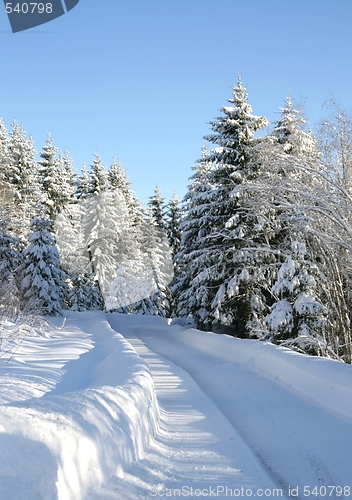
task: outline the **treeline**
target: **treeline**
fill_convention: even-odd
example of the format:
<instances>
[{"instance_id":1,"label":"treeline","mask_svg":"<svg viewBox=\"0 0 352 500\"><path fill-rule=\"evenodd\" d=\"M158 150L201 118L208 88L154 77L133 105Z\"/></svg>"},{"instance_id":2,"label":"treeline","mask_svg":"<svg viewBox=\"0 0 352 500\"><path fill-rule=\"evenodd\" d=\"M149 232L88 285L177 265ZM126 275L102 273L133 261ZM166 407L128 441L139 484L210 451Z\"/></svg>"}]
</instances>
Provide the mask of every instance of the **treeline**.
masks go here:
<instances>
[{"instance_id":1,"label":"treeline","mask_svg":"<svg viewBox=\"0 0 352 500\"><path fill-rule=\"evenodd\" d=\"M131 189L127 174L116 159L106 170L99 154L95 152L93 161L88 171L84 166L80 175L75 174L74 166L68 151L60 155L49 135L37 161L32 137L28 138L22 126L14 122L10 134L0 120L0 176L1 204L0 227L0 313L13 317L24 311L36 311L41 314L56 315L64 308L80 311L94 309L115 310L128 313L171 315L168 285L173 278L173 256L179 243L178 231L180 207L176 194L167 206L158 185L145 208Z\"/></svg>"},{"instance_id":2,"label":"treeline","mask_svg":"<svg viewBox=\"0 0 352 500\"><path fill-rule=\"evenodd\" d=\"M310 354L326 356L351 363L351 320L352 178L352 125L350 115L331 100L326 107L326 118L318 125L315 135L288 96L279 119L270 126L266 118L253 115L246 90L239 79L229 103L221 109L221 115L211 123L212 133L207 138L181 207L175 195L167 205L158 186L145 209L131 190L127 175L120 163L115 161L106 170L97 152L91 166L76 177L69 153L59 154L49 136L37 162L32 139L15 123L10 134L0 122L1 233L0 238L0 295L2 307L34 308L54 315L63 307L79 310L99 308L129 313L157 314L167 316L191 317L200 329L226 332L239 337L266 340Z\"/></svg>"},{"instance_id":3,"label":"treeline","mask_svg":"<svg viewBox=\"0 0 352 500\"><path fill-rule=\"evenodd\" d=\"M197 163L184 202L181 247L176 259L177 275L173 288L176 305L175 315L194 317L199 328L227 331L239 337L266 340L307 353L327 356L351 363L351 328L352 172L352 126L350 116L331 101L327 107L329 116L320 123L315 137L289 96L279 118L263 138L256 138L255 133L268 126L267 118L253 115L246 91L240 78L227 107L223 107L221 116L211 123L213 133L205 138L212 148L203 148L202 157Z\"/></svg>"}]
</instances>

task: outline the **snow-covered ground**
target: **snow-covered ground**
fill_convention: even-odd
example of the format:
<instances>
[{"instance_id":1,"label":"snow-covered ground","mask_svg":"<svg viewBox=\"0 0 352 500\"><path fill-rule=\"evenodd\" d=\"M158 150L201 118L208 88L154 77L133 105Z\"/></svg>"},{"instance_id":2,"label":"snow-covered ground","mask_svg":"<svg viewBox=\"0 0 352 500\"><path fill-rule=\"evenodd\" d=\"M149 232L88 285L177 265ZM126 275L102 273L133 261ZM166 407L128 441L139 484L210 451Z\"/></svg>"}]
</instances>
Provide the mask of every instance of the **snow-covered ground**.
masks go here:
<instances>
[{"instance_id":1,"label":"snow-covered ground","mask_svg":"<svg viewBox=\"0 0 352 500\"><path fill-rule=\"evenodd\" d=\"M70 313L65 325L58 319L48 338L26 337L9 361L0 361L0 500L116 500L165 497L182 498L216 497L220 498L257 496L291 498L348 498L352 487L352 367L335 361L308 357L256 341L241 340L186 328L155 317L92 313Z\"/></svg>"}]
</instances>

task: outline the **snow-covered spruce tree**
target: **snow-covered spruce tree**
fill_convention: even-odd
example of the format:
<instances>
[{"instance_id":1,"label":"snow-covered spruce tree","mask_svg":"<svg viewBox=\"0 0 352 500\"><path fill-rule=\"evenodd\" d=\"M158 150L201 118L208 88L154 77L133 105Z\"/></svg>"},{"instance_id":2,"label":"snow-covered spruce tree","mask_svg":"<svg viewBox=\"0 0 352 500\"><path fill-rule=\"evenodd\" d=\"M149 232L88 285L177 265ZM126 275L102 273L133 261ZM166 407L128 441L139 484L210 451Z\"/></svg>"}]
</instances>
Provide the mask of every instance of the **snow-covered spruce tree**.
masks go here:
<instances>
[{"instance_id":1,"label":"snow-covered spruce tree","mask_svg":"<svg viewBox=\"0 0 352 500\"><path fill-rule=\"evenodd\" d=\"M84 274L89 268L89 257L85 242L83 227L83 221L85 217L84 205L81 203L75 203L68 206L55 218L54 229L61 265L67 275L78 273Z\"/></svg>"},{"instance_id":2,"label":"snow-covered spruce tree","mask_svg":"<svg viewBox=\"0 0 352 500\"><path fill-rule=\"evenodd\" d=\"M176 315L183 317L191 315L197 311L199 315L204 314L203 320L205 321L209 314L204 307L207 296L206 288L200 289L196 296L190 285L192 279L203 269L197 267L201 260L197 258L203 253L202 239L206 233L209 220L207 217L208 208L212 201L212 194L214 186L209 183L209 174L212 164L208 159L209 153L203 144L201 160L193 167L194 173L190 178L192 182L189 186L183 201L183 213L180 225L181 235L180 247L179 251L174 258L175 268L175 276L171 290L176 309ZM199 295L204 303L197 301Z\"/></svg>"},{"instance_id":3,"label":"snow-covered spruce tree","mask_svg":"<svg viewBox=\"0 0 352 500\"><path fill-rule=\"evenodd\" d=\"M179 250L181 237L180 225L181 219L181 211L182 211L179 200L176 193L174 193L172 198L167 205L167 209L166 213L168 218L167 223L167 232L170 245L172 250L173 259Z\"/></svg>"},{"instance_id":4,"label":"snow-covered spruce tree","mask_svg":"<svg viewBox=\"0 0 352 500\"><path fill-rule=\"evenodd\" d=\"M33 142L27 138L23 126L19 126L15 120L12 125L12 130L10 134L10 139L8 145L8 151L10 156L10 160L6 174L6 180L16 187L18 191L18 195L21 199L22 192L28 188L31 180L30 174L33 173L35 164L34 159L36 153L33 147Z\"/></svg>"},{"instance_id":5,"label":"snow-covered spruce tree","mask_svg":"<svg viewBox=\"0 0 352 500\"><path fill-rule=\"evenodd\" d=\"M317 160L318 155L317 146L317 142L312 133L309 127L309 123L302 117L302 112L294 107L292 98L289 96L285 96L285 108L280 108L281 118L275 122L275 126L270 136L277 144L281 145L284 152L294 157L303 156L307 159Z\"/></svg>"},{"instance_id":6,"label":"snow-covered spruce tree","mask_svg":"<svg viewBox=\"0 0 352 500\"><path fill-rule=\"evenodd\" d=\"M131 187L130 189L131 184L128 178L127 174L122 168L122 164L119 159L117 162L115 157L113 159L113 163L110 165L107 176L108 185L108 189L113 190L118 189L125 198L127 205L130 200L131 192Z\"/></svg>"},{"instance_id":7,"label":"snow-covered spruce tree","mask_svg":"<svg viewBox=\"0 0 352 500\"><path fill-rule=\"evenodd\" d=\"M65 294L65 300L68 308L74 311L101 310L104 308L104 304L102 300L101 294L93 275L86 273L82 274L78 273L71 273L68 282L68 288Z\"/></svg>"},{"instance_id":8,"label":"snow-covered spruce tree","mask_svg":"<svg viewBox=\"0 0 352 500\"><path fill-rule=\"evenodd\" d=\"M316 171L319 167L319 155L316 141L309 127L309 123L303 118L300 111L294 108L292 98L286 95L285 100L286 107L280 108L281 118L275 122L274 128L270 135L259 145L258 152L263 167L264 175L260 176L253 187L253 197L263 201L258 203L267 205L267 213L272 212L271 219L275 234L271 241L272 247L277 248L277 270L282 263L282 259L291 254L292 242L298 240L307 245L311 234L307 230L310 218L305 211L298 190L291 189L292 185L301 183L313 186L313 178L310 174L309 170ZM254 208L258 209L258 204L254 204ZM263 206L259 210L265 210Z\"/></svg>"},{"instance_id":9,"label":"snow-covered spruce tree","mask_svg":"<svg viewBox=\"0 0 352 500\"><path fill-rule=\"evenodd\" d=\"M150 209L150 213L156 224L163 230L167 230L167 224L165 216L165 209L166 211L165 203L165 199L162 195L161 190L157 182L154 193L149 199L148 205Z\"/></svg>"},{"instance_id":10,"label":"snow-covered spruce tree","mask_svg":"<svg viewBox=\"0 0 352 500\"><path fill-rule=\"evenodd\" d=\"M121 248L121 241L126 235L130 226L129 213L123 196L117 188L113 191L106 191L96 196L91 196L86 199L83 204L85 214L83 224L85 235L85 241L92 272L95 280L98 284L104 301L110 294L110 288L115 278L122 251Z\"/></svg>"},{"instance_id":11,"label":"snow-covered spruce tree","mask_svg":"<svg viewBox=\"0 0 352 500\"><path fill-rule=\"evenodd\" d=\"M290 347L300 351L315 355L327 355L331 354L336 357L327 344L325 336L326 331L328 310L319 300L319 289L324 278L315 264L311 261L304 242L293 241L291 255L286 258L279 271L277 280L271 289L277 298L265 320L268 330L267 339L275 343Z\"/></svg>"},{"instance_id":12,"label":"snow-covered spruce tree","mask_svg":"<svg viewBox=\"0 0 352 500\"><path fill-rule=\"evenodd\" d=\"M282 118L276 122L274 129L270 135L259 141L255 141L250 150L254 172L245 178L233 192L237 195L238 207L235 211L235 223L238 217L244 217L247 228L243 228L247 235L248 240L242 250L247 250L248 242L252 244L251 251L255 253L257 258L268 252L272 255L267 263L266 270L267 289L270 290L278 270L286 256L284 251L291 252L291 242L305 231L307 219L302 211L300 202L296 195L296 191L291 188L303 176L301 168L294 169L301 159L305 165L316 166L317 153L314 139L310 133L306 133L300 128L304 120L300 118L300 113L293 108L291 99L287 97L287 107L282 109ZM270 305L270 294L266 293L266 303Z\"/></svg>"},{"instance_id":13,"label":"snow-covered spruce tree","mask_svg":"<svg viewBox=\"0 0 352 500\"><path fill-rule=\"evenodd\" d=\"M140 313L142 308L144 313L152 314L150 307L146 307L146 303L151 304L149 297L157 291L152 268L146 262L144 250L141 245L141 237L142 228L134 224L131 218L129 224L125 226L124 231L121 233L117 243L116 264L116 270L115 277L109 289L109 294L105 301L105 306L107 310L116 310L122 313Z\"/></svg>"},{"instance_id":14,"label":"snow-covered spruce tree","mask_svg":"<svg viewBox=\"0 0 352 500\"><path fill-rule=\"evenodd\" d=\"M83 164L81 171L81 175L77 177L76 183L76 187L75 196L78 200L86 198L89 192L88 172L86 166L86 164Z\"/></svg>"},{"instance_id":15,"label":"snow-covered spruce tree","mask_svg":"<svg viewBox=\"0 0 352 500\"><path fill-rule=\"evenodd\" d=\"M18 225L22 229L18 232L26 233L29 228L29 223L35 212L35 205L40 198L40 184L35 159L36 153L32 138L27 138L23 126L19 126L15 120L12 125L12 129L8 146L8 150L10 159L5 174L5 180L11 184L14 188L15 200L18 210L17 217Z\"/></svg>"},{"instance_id":16,"label":"snow-covered spruce tree","mask_svg":"<svg viewBox=\"0 0 352 500\"><path fill-rule=\"evenodd\" d=\"M32 220L30 225L31 231L28 235L29 246L23 251L23 262L21 266L21 270L23 274L22 285L22 307L27 311L36 311L42 314L53 315L61 314L61 308L62 292L65 287L64 280L65 276L63 272L60 268L60 262L58 252L53 234L51 231L51 222L45 218L36 218Z\"/></svg>"},{"instance_id":17,"label":"snow-covered spruce tree","mask_svg":"<svg viewBox=\"0 0 352 500\"><path fill-rule=\"evenodd\" d=\"M9 169L10 161L11 161L9 152L8 148L9 140L9 135L6 127L2 118L0 118L0 181L5 181Z\"/></svg>"},{"instance_id":18,"label":"snow-covered spruce tree","mask_svg":"<svg viewBox=\"0 0 352 500\"><path fill-rule=\"evenodd\" d=\"M120 161L114 158L112 163L108 171L107 178L107 185L109 190L114 190L118 189L120 193L124 196L125 202L132 220L136 224L140 219L139 210L140 212L140 205L139 201L136 196L133 192L131 188L131 183L129 180L127 172L122 169L122 165Z\"/></svg>"},{"instance_id":19,"label":"snow-covered spruce tree","mask_svg":"<svg viewBox=\"0 0 352 500\"><path fill-rule=\"evenodd\" d=\"M58 212L62 211L66 206L76 201L74 197L77 182L76 177L74 170L73 160L70 158L68 149L64 154L60 153L58 160L58 168L57 172L60 183L60 195L58 199Z\"/></svg>"},{"instance_id":20,"label":"snow-covered spruce tree","mask_svg":"<svg viewBox=\"0 0 352 500\"><path fill-rule=\"evenodd\" d=\"M10 235L7 231L8 222L3 219L0 223L0 314L5 313L7 316L14 317L18 314L20 307L20 293L18 280L19 276L18 269L21 263L22 257L22 246L19 238Z\"/></svg>"},{"instance_id":21,"label":"snow-covered spruce tree","mask_svg":"<svg viewBox=\"0 0 352 500\"><path fill-rule=\"evenodd\" d=\"M64 296L66 306L70 309L80 311L95 309L101 309L103 306L99 289L92 273L84 235L83 224L85 217L84 205L81 201L77 203L70 204L60 213L55 217L55 232L61 267L65 273L67 285Z\"/></svg>"},{"instance_id":22,"label":"snow-covered spruce tree","mask_svg":"<svg viewBox=\"0 0 352 500\"><path fill-rule=\"evenodd\" d=\"M53 142L49 133L47 137L45 145L40 153L41 160L38 162L39 168L39 174L41 179L42 189L42 202L48 214L51 221L53 221L56 215L61 209L62 184L64 180L60 177L59 166L59 161L57 157L58 149L53 144Z\"/></svg>"},{"instance_id":23,"label":"snow-covered spruce tree","mask_svg":"<svg viewBox=\"0 0 352 500\"><path fill-rule=\"evenodd\" d=\"M248 205L251 181L258 175L258 165L252 151L258 140L254 139L255 132L269 124L265 118L252 115L252 108L247 102L248 96L240 78L233 90L233 98L229 100L230 105L222 108L223 115L211 124L214 133L204 138L217 146L209 153L208 160L213 164L208 173L208 184L214 186L208 194L206 203L200 216L204 219L202 231L198 237L198 250L189 269L191 276L189 295L195 298L193 302L192 313L200 327L207 327L208 322L234 326L235 335L242 337L254 335L262 327L263 313L265 307L263 294L267 286L267 268L272 264L272 254L266 251L267 237L260 213L253 213Z\"/></svg>"},{"instance_id":24,"label":"snow-covered spruce tree","mask_svg":"<svg viewBox=\"0 0 352 500\"><path fill-rule=\"evenodd\" d=\"M170 294L169 285L173 278L173 266L171 250L165 230L160 228L150 210L145 212L144 223L139 226L138 231L138 239L142 254L143 269L145 278L142 282L147 294L143 300L133 305L133 312L143 314L166 316L170 315L170 305L169 298Z\"/></svg>"},{"instance_id":25,"label":"snow-covered spruce tree","mask_svg":"<svg viewBox=\"0 0 352 500\"><path fill-rule=\"evenodd\" d=\"M88 174L84 165L82 170L82 174L79 180L76 194L80 202L80 208L82 212L81 228L83 232L84 244L88 258L89 263L89 267L85 275L87 284L92 276L92 279L99 296L98 302L103 306L103 293L108 289L108 281L104 275L104 271L102 260L107 259L113 263L113 257L106 257L104 254L105 249L100 250L98 245L104 240L107 247L111 246L109 240L109 233L114 232L111 228L114 223L114 213L111 214L110 221L104 206L104 202L100 196L107 190L106 176L100 155L96 152ZM104 225L106 222L108 223L105 232ZM111 275L111 265L108 274ZM102 259L99 257L103 254Z\"/></svg>"},{"instance_id":26,"label":"snow-covered spruce tree","mask_svg":"<svg viewBox=\"0 0 352 500\"><path fill-rule=\"evenodd\" d=\"M102 192L106 191L107 187L107 175L105 172L105 167L103 166L102 159L99 153L95 152L94 155L94 159L89 171L88 178L88 195L97 195L102 193Z\"/></svg>"}]
</instances>

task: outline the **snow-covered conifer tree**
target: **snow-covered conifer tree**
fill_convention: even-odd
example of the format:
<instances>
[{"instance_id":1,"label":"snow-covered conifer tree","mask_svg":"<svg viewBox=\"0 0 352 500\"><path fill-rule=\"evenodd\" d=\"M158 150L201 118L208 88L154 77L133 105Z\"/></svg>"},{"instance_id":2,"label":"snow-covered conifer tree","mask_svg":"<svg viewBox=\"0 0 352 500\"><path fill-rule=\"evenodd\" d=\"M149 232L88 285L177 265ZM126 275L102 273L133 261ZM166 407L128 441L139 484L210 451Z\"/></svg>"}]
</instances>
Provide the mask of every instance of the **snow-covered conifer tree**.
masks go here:
<instances>
[{"instance_id":1,"label":"snow-covered conifer tree","mask_svg":"<svg viewBox=\"0 0 352 500\"><path fill-rule=\"evenodd\" d=\"M1 311L15 315L18 313L20 305L20 294L18 281L19 277L18 269L20 265L22 258L21 252L22 248L19 238L10 235L7 231L7 221L1 221L0 224L0 311Z\"/></svg>"},{"instance_id":2,"label":"snow-covered conifer tree","mask_svg":"<svg viewBox=\"0 0 352 500\"><path fill-rule=\"evenodd\" d=\"M4 181L6 179L6 175L8 171L11 159L8 148L9 140L9 135L6 127L2 118L0 118L0 180Z\"/></svg>"},{"instance_id":3,"label":"snow-covered conifer tree","mask_svg":"<svg viewBox=\"0 0 352 500\"><path fill-rule=\"evenodd\" d=\"M83 227L86 216L83 203L71 204L65 208L65 210L58 214L55 219L54 230L62 268L67 275L74 274L83 274L89 271L90 265Z\"/></svg>"},{"instance_id":4,"label":"snow-covered conifer tree","mask_svg":"<svg viewBox=\"0 0 352 500\"><path fill-rule=\"evenodd\" d=\"M40 197L40 184L35 159L36 153L32 138L27 138L23 126L19 126L14 120L12 127L8 148L10 159L6 173L4 178L13 186L16 199L16 203L19 207L18 220L24 232L28 230L29 221L33 216L35 212L35 205L38 201Z\"/></svg>"},{"instance_id":5,"label":"snow-covered conifer tree","mask_svg":"<svg viewBox=\"0 0 352 500\"><path fill-rule=\"evenodd\" d=\"M136 196L131 189L131 182L130 182L126 171L123 170L121 162L118 159L118 161L114 158L107 175L108 190L113 190L118 189L121 194L123 195L132 221L136 223L141 219L139 214L140 210L140 205L139 201Z\"/></svg>"},{"instance_id":6,"label":"snow-covered conifer tree","mask_svg":"<svg viewBox=\"0 0 352 500\"><path fill-rule=\"evenodd\" d=\"M167 206L167 214L168 218L167 225L167 230L169 241L172 251L173 258L178 252L180 246L181 234L180 228L181 214L181 209L180 202L178 198L176 193L174 193L172 198Z\"/></svg>"},{"instance_id":7,"label":"snow-covered conifer tree","mask_svg":"<svg viewBox=\"0 0 352 500\"><path fill-rule=\"evenodd\" d=\"M161 190L157 182L154 192L154 195L149 198L148 206L150 207L150 213L156 223L161 229L166 230L167 228L167 224L165 218L165 199L162 195Z\"/></svg>"},{"instance_id":8,"label":"snow-covered conifer tree","mask_svg":"<svg viewBox=\"0 0 352 500\"><path fill-rule=\"evenodd\" d=\"M67 276L66 280L68 285L65 291L65 302L68 308L79 311L95 309L101 309L103 306L99 289L92 273L84 233L84 221L86 217L85 208L82 202L68 205L55 219L55 232L61 267Z\"/></svg>"},{"instance_id":9,"label":"snow-covered conifer tree","mask_svg":"<svg viewBox=\"0 0 352 500\"><path fill-rule=\"evenodd\" d=\"M105 307L109 310L117 310L123 313L133 313L140 312L140 304L148 301L148 297L156 292L154 276L152 268L145 260L145 255L140 243L140 233L141 229L130 221L129 226L126 226L117 243L118 249L116 257L116 270L115 277L109 289L108 297L105 300Z\"/></svg>"},{"instance_id":10,"label":"snow-covered conifer tree","mask_svg":"<svg viewBox=\"0 0 352 500\"><path fill-rule=\"evenodd\" d=\"M130 186L131 184L128 178L127 174L122 168L122 164L119 159L117 162L115 158L113 158L113 162L110 167L107 174L108 186L110 190L118 189L125 198L127 204L130 194Z\"/></svg>"},{"instance_id":11,"label":"snow-covered conifer tree","mask_svg":"<svg viewBox=\"0 0 352 500\"><path fill-rule=\"evenodd\" d=\"M175 277L171 291L176 307L176 315L180 316L197 315L202 315L205 321L208 316L205 306L207 294L205 289L199 290L199 294L195 295L191 286L191 282L201 270L198 266L200 262L199 258L202 254L203 250L202 243L202 239L210 229L208 226L209 220L207 216L210 204L212 203L212 191L214 187L209 181L209 174L213 164L208 159L209 153L203 144L201 160L193 167L194 173L191 177L192 183L188 186L188 190L183 201L183 216L180 223L181 237L179 253L174 257L175 267ZM204 302L198 302L198 296L201 296Z\"/></svg>"},{"instance_id":12,"label":"snow-covered conifer tree","mask_svg":"<svg viewBox=\"0 0 352 500\"><path fill-rule=\"evenodd\" d=\"M0 118L0 221L1 227L0 229L3 233L11 220L18 216L18 208L15 204L18 200L18 196L14 185L9 183L9 176L11 169L11 156L8 148L9 142L9 136L2 118Z\"/></svg>"},{"instance_id":13,"label":"snow-covered conifer tree","mask_svg":"<svg viewBox=\"0 0 352 500\"><path fill-rule=\"evenodd\" d=\"M267 339L280 344L292 347L311 354L321 354L326 351L325 334L326 330L328 309L319 301L319 288L324 278L317 265L310 260L305 244L294 240L292 244L292 251L280 268L277 279L271 290L277 298L276 302L272 305L270 314L264 319L268 329Z\"/></svg>"},{"instance_id":14,"label":"snow-covered conifer tree","mask_svg":"<svg viewBox=\"0 0 352 500\"><path fill-rule=\"evenodd\" d=\"M230 106L224 106L221 111L224 114L211 124L214 133L204 138L216 146L209 154L206 160L212 163L212 168L208 171L207 184L213 186L207 194L206 205L202 209L203 228L198 235L197 250L192 263L188 269L191 274L190 289L187 293L192 299L192 313L201 327L211 322L234 325L236 335L243 336L254 335L260 328L264 309L263 292L266 286L266 278L267 268L271 266L272 255L264 249L268 244L265 225L260 213L253 213L248 203L251 181L258 176L258 164L253 146L258 142L254 137L255 132L269 124L265 118L252 115L252 109L247 100L248 96L240 78L233 90L233 98L229 99Z\"/></svg>"},{"instance_id":15,"label":"snow-covered conifer tree","mask_svg":"<svg viewBox=\"0 0 352 500\"><path fill-rule=\"evenodd\" d=\"M78 178L76 182L76 191L75 196L76 194L77 199L83 199L87 197L89 193L89 189L88 172L85 164L84 163L81 170L81 174Z\"/></svg>"},{"instance_id":16,"label":"snow-covered conifer tree","mask_svg":"<svg viewBox=\"0 0 352 500\"><path fill-rule=\"evenodd\" d=\"M66 206L71 203L75 202L74 195L76 188L76 176L74 170L73 160L70 158L68 149L64 154L60 153L58 160L58 168L57 172L60 183L59 187L60 189L60 196L58 199L58 211L60 211Z\"/></svg>"},{"instance_id":17,"label":"snow-covered conifer tree","mask_svg":"<svg viewBox=\"0 0 352 500\"><path fill-rule=\"evenodd\" d=\"M88 179L88 194L92 195L96 195L100 194L106 190L107 186L107 174L104 172L105 168L102 163L102 159L99 153L95 152L94 155L94 159L89 172Z\"/></svg>"},{"instance_id":18,"label":"snow-covered conifer tree","mask_svg":"<svg viewBox=\"0 0 352 500\"><path fill-rule=\"evenodd\" d=\"M317 146L317 142L309 128L309 124L302 116L302 112L294 108L292 98L289 96L285 96L285 107L280 109L281 115L281 119L275 122L275 126L270 136L278 144L282 146L284 152L292 156L303 156L307 159L310 158L316 160L318 155Z\"/></svg>"},{"instance_id":19,"label":"snow-covered conifer tree","mask_svg":"<svg viewBox=\"0 0 352 500\"><path fill-rule=\"evenodd\" d=\"M43 314L54 315L61 314L61 304L62 292L65 287L64 278L64 274L60 268L60 262L58 252L51 229L51 223L48 219L42 218L34 218L30 225L31 231L28 235L29 246L23 251L23 261L21 268L23 274L22 285L22 295L23 307L27 310L35 310Z\"/></svg>"},{"instance_id":20,"label":"snow-covered conifer tree","mask_svg":"<svg viewBox=\"0 0 352 500\"><path fill-rule=\"evenodd\" d=\"M62 191L61 179L59 173L59 161L57 157L58 149L53 144L53 142L49 133L47 137L45 147L44 145L40 154L41 160L38 162L39 166L39 174L41 178L42 188L42 201L51 220L53 221L56 215L60 210Z\"/></svg>"},{"instance_id":21,"label":"snow-covered conifer tree","mask_svg":"<svg viewBox=\"0 0 352 500\"><path fill-rule=\"evenodd\" d=\"M170 304L169 299L170 295L169 286L173 278L174 273L173 269L172 254L166 231L158 226L151 209L145 215L144 224L139 227L139 233L138 237L142 255L142 260L145 279L141 280L145 288L149 289L148 294L143 300L134 305L133 311L137 313L166 316L170 313Z\"/></svg>"},{"instance_id":22,"label":"snow-covered conifer tree","mask_svg":"<svg viewBox=\"0 0 352 500\"><path fill-rule=\"evenodd\" d=\"M129 225L129 213L123 196L117 188L113 191L106 191L97 196L91 196L86 199L83 204L85 216L84 221L85 240L91 266L91 270L94 275L104 299L109 296L109 291L115 277L116 272L121 251L120 246L120 240L124 236Z\"/></svg>"},{"instance_id":23,"label":"snow-covered conifer tree","mask_svg":"<svg viewBox=\"0 0 352 500\"><path fill-rule=\"evenodd\" d=\"M69 309L76 311L99 310L103 309L104 305L102 299L99 289L93 275L87 274L72 273L69 279L68 288L65 295L66 302Z\"/></svg>"}]
</instances>

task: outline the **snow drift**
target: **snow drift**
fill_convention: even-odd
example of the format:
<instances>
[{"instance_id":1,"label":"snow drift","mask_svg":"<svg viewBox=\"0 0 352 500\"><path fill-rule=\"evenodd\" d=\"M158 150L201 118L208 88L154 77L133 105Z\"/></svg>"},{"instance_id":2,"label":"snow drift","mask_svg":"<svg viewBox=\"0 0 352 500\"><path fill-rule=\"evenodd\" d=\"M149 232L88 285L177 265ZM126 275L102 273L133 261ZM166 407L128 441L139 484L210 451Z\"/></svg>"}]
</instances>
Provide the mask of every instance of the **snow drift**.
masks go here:
<instances>
[{"instance_id":1,"label":"snow drift","mask_svg":"<svg viewBox=\"0 0 352 500\"><path fill-rule=\"evenodd\" d=\"M55 389L39 398L13 402L0 406L0 498L35 500L79 500L85 498L90 491L105 483L112 475L120 476L133 461L141 458L151 436L155 434L158 426L159 414L152 377L146 364L135 352L132 347L122 336L111 329L103 313L82 313L73 317L66 329L81 329L83 338L88 333L92 334L94 348L66 366L67 372ZM62 331L62 343L67 342L67 332Z\"/></svg>"},{"instance_id":2,"label":"snow drift","mask_svg":"<svg viewBox=\"0 0 352 500\"><path fill-rule=\"evenodd\" d=\"M231 362L247 363L253 367L272 376L287 384L302 394L331 409L352 418L352 367L342 362L320 357L314 357L298 353L289 349L257 340L238 339L227 335L220 335L210 332L204 332L191 328L185 328L177 322L171 326L171 333L184 343Z\"/></svg>"}]
</instances>

